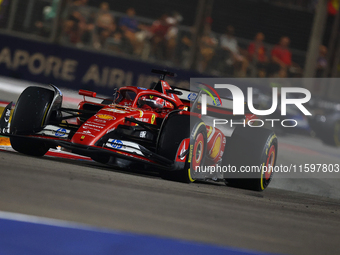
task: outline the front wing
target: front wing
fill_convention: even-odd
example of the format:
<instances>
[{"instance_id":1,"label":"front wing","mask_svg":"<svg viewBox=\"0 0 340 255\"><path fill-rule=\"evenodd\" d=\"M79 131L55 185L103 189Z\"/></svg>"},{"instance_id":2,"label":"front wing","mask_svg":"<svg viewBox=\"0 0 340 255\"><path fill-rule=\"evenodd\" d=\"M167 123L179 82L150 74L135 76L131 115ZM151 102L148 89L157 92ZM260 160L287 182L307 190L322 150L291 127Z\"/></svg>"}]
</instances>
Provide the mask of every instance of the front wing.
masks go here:
<instances>
[{"instance_id":1,"label":"front wing","mask_svg":"<svg viewBox=\"0 0 340 255\"><path fill-rule=\"evenodd\" d=\"M137 149L137 144L130 142L124 141L122 142L126 142L124 146L126 146L127 150L122 150L96 146L89 146L73 143L69 141L61 139L57 139L49 137L37 136L30 136L16 135L5 133L0 133L0 135L10 137L16 137L26 139L24 140L30 139L33 141L37 141L42 142L46 144L50 147L55 147L60 146L77 154L90 157L94 157L98 155L106 155L129 160L133 162L145 164L151 166L157 167L157 169L170 171L178 169L177 162L172 161L162 156L155 153L140 145L139 144Z\"/></svg>"}]
</instances>

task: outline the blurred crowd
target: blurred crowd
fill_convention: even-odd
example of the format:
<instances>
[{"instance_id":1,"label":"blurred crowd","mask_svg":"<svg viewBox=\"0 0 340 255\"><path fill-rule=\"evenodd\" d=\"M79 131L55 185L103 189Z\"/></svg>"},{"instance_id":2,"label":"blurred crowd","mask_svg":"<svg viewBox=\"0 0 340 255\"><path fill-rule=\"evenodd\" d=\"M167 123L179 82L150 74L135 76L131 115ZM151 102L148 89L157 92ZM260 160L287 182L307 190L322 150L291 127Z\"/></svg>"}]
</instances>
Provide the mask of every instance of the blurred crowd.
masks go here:
<instances>
[{"instance_id":1,"label":"blurred crowd","mask_svg":"<svg viewBox=\"0 0 340 255\"><path fill-rule=\"evenodd\" d=\"M135 55L145 59L150 58L173 61L174 53L177 44L178 26L182 18L177 12L170 15L164 14L151 24L140 22L136 17L136 10L132 7L127 9L125 14L119 17L115 17L107 2L101 2L99 9L88 8L87 4L88 0L75 0L69 6L66 11L65 20L63 27L63 39L80 47L84 45L90 45L97 49L107 49L118 52L122 52Z\"/></svg>"},{"instance_id":2,"label":"blurred crowd","mask_svg":"<svg viewBox=\"0 0 340 255\"><path fill-rule=\"evenodd\" d=\"M178 13L164 14L152 22L136 16L136 10L132 7L128 8L125 14L114 12L107 2L101 2L99 9L87 6L88 0L74 0L69 2L64 15L62 39L65 43L70 43L80 47L86 46L113 51L119 54L128 54L144 60L159 60L169 65L186 68L190 68L189 57L193 42L193 29L180 26L183 17ZM275 47L265 43L265 35L261 32L255 33L254 40L245 47L240 47L232 25L227 25L224 33L220 35L213 32L211 28L213 20L210 18L206 18L202 35L199 39L197 63L195 67L198 71L209 74L225 76L244 77L298 77L302 75L302 68L292 60L292 53L290 47L290 37L282 36ZM324 46L320 46L320 55L318 61L318 75L321 76L327 65L326 55L328 49Z\"/></svg>"}]
</instances>

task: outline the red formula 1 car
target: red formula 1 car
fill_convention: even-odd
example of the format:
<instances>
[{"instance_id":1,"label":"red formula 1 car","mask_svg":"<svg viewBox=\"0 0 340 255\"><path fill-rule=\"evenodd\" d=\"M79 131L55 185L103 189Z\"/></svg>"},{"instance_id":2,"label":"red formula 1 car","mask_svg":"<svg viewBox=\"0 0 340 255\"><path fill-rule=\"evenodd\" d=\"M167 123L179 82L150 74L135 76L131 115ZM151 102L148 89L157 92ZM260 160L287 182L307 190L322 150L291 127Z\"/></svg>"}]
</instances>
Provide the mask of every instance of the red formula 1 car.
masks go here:
<instances>
[{"instance_id":1,"label":"red formula 1 car","mask_svg":"<svg viewBox=\"0 0 340 255\"><path fill-rule=\"evenodd\" d=\"M192 182L196 180L207 180L224 181L229 185L261 191L267 187L272 177L272 171L264 171L263 166L274 166L277 158L277 138L272 131L262 128L246 128L242 126L228 131L228 136L220 129L207 124L203 121L198 108L200 108L199 95L195 94L194 100L190 91L170 87L164 78L175 74L166 71L152 70L161 75L161 79L149 89L132 86L123 87L118 90L113 99L105 99L100 103L86 100L85 97L97 97L95 92L80 90L79 94L84 96L84 100L79 105L78 109L62 108L62 92L52 84L49 88L33 86L26 88L20 96L15 108L10 125L8 124L12 103L7 106L0 120L1 135L9 136L13 148L18 152L34 156L42 156L51 148L60 146L77 154L88 156L97 162L136 168L145 167L157 169L164 179L186 182ZM208 105L208 111L219 114L223 113L224 118L234 119L231 110ZM249 113L242 117L247 121L255 117ZM260 169L259 171L248 171L253 167ZM76 122L70 123L71 118L76 118Z\"/></svg>"}]
</instances>

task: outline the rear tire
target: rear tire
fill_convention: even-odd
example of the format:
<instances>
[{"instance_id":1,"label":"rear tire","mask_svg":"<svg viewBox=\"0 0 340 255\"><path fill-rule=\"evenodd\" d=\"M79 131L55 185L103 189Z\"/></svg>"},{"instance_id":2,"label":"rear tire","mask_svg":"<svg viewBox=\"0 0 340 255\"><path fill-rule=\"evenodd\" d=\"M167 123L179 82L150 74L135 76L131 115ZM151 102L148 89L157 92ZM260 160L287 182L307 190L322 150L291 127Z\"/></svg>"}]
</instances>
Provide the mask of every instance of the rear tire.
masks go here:
<instances>
[{"instance_id":1,"label":"rear tire","mask_svg":"<svg viewBox=\"0 0 340 255\"><path fill-rule=\"evenodd\" d=\"M196 165L202 166L205 160L207 143L207 134L206 127L203 121L197 117L193 117L193 116L176 114L169 117L164 126L161 132L158 144L158 153L163 156L171 160L176 160L176 157L179 147L184 139L190 138L189 152L187 153L185 165L182 169L174 171L163 171L159 173L163 179L188 183L193 182L192 175L191 173Z\"/></svg>"},{"instance_id":2,"label":"rear tire","mask_svg":"<svg viewBox=\"0 0 340 255\"><path fill-rule=\"evenodd\" d=\"M263 191L269 184L273 175L273 171L266 171L261 170L260 166L274 167L276 163L278 146L276 135L270 130L263 128L245 127L237 127L234 131L231 137L227 141L222 163L223 166L236 166L236 170L240 170L241 166L246 167L256 166L260 168L260 172L249 173L245 172L241 173L231 173L226 176L226 184L230 186L258 191Z\"/></svg>"}]
</instances>

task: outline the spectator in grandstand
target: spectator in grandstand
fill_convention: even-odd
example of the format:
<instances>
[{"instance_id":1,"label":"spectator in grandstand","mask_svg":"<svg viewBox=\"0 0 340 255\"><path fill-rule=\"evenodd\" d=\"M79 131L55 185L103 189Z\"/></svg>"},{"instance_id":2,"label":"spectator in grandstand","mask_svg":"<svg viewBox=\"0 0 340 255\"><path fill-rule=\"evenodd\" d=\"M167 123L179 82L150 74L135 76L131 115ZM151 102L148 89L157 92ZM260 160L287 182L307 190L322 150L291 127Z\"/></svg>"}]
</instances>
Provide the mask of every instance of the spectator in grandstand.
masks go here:
<instances>
[{"instance_id":1,"label":"spectator in grandstand","mask_svg":"<svg viewBox=\"0 0 340 255\"><path fill-rule=\"evenodd\" d=\"M216 52L216 48L218 44L218 41L213 33L212 34L211 27L212 20L210 17L206 19L206 22L204 28L203 34L201 38L199 51L200 53L198 64L198 70L201 72L207 72L214 57Z\"/></svg>"},{"instance_id":2,"label":"spectator in grandstand","mask_svg":"<svg viewBox=\"0 0 340 255\"><path fill-rule=\"evenodd\" d=\"M238 45L238 43L235 37L234 36L234 27L230 25L228 25L225 34L222 35L220 39L220 44L222 49L222 53L225 57L225 60L227 64L233 66L237 76L244 77L247 75L247 71L249 63L249 62L245 56L244 55L246 54L241 54L241 50Z\"/></svg>"},{"instance_id":3,"label":"spectator in grandstand","mask_svg":"<svg viewBox=\"0 0 340 255\"><path fill-rule=\"evenodd\" d=\"M251 64L252 62L252 77L256 76L262 78L266 77L268 62L268 58L266 54L266 49L264 43L264 41L265 37L263 33L260 32L256 34L255 39L254 41L249 44L248 49L248 57Z\"/></svg>"},{"instance_id":4,"label":"spectator in grandstand","mask_svg":"<svg viewBox=\"0 0 340 255\"><path fill-rule=\"evenodd\" d=\"M151 35L151 40L150 38L151 46L151 54L153 58L161 59L165 59L166 49L167 44L166 37L167 34L171 25L168 21L168 16L167 14L163 14L160 18L153 22L153 23L150 29Z\"/></svg>"},{"instance_id":5,"label":"spectator in grandstand","mask_svg":"<svg viewBox=\"0 0 340 255\"><path fill-rule=\"evenodd\" d=\"M290 38L286 36L282 36L280 40L278 45L277 45L272 49L271 54L272 63L271 66L271 74L275 76L275 75L281 77L287 77L288 71L289 69L292 65L292 54L289 48L290 42Z\"/></svg>"},{"instance_id":6,"label":"spectator in grandstand","mask_svg":"<svg viewBox=\"0 0 340 255\"><path fill-rule=\"evenodd\" d=\"M65 24L64 29L65 32L68 37L70 43L76 44L81 43L82 33L86 22L85 21L84 17L77 11L73 11L70 15Z\"/></svg>"},{"instance_id":7,"label":"spectator in grandstand","mask_svg":"<svg viewBox=\"0 0 340 255\"><path fill-rule=\"evenodd\" d=\"M113 16L110 12L110 8L108 3L103 1L100 5L100 9L98 13L97 14L97 18L95 23L94 34L94 47L98 49L106 46L106 42L109 37L116 37L115 32L120 33L117 31L117 27Z\"/></svg>"},{"instance_id":8,"label":"spectator in grandstand","mask_svg":"<svg viewBox=\"0 0 340 255\"><path fill-rule=\"evenodd\" d=\"M64 33L64 39L65 39L69 42L77 45L81 45L84 33L87 31L87 19L89 14L88 11L87 4L88 0L76 0L71 3L66 9L66 15L67 17L63 27Z\"/></svg>"},{"instance_id":9,"label":"spectator in grandstand","mask_svg":"<svg viewBox=\"0 0 340 255\"><path fill-rule=\"evenodd\" d=\"M193 41L192 43L193 28L189 29L191 30L179 30L177 37L178 38L177 45L175 52L176 57L175 58L175 63L183 66L189 68L189 62L190 50L192 46Z\"/></svg>"},{"instance_id":10,"label":"spectator in grandstand","mask_svg":"<svg viewBox=\"0 0 340 255\"><path fill-rule=\"evenodd\" d=\"M171 16L169 17L168 17L167 21L171 26L168 31L166 35L167 46L166 47L166 59L174 62L178 62L176 52L176 47L178 46L179 42L179 36L178 38L179 33L179 29L178 27L183 18L178 12L173 12Z\"/></svg>"},{"instance_id":11,"label":"spectator in grandstand","mask_svg":"<svg viewBox=\"0 0 340 255\"><path fill-rule=\"evenodd\" d=\"M38 35L47 37L48 36L49 36L51 32L54 19L56 17L59 0L53 0L51 5L45 6L43 9L43 18L40 20L35 21L34 26L35 24L35 31Z\"/></svg>"},{"instance_id":12,"label":"spectator in grandstand","mask_svg":"<svg viewBox=\"0 0 340 255\"><path fill-rule=\"evenodd\" d=\"M140 31L143 27L143 26L139 24L139 23L135 17L136 13L134 8L131 7L126 10L126 15L120 18L119 24L119 28L122 32L124 39L127 43L125 44L131 46L132 50L127 49L126 51L130 53L134 53L136 55L140 55L143 47L144 36L141 35Z\"/></svg>"},{"instance_id":13,"label":"spectator in grandstand","mask_svg":"<svg viewBox=\"0 0 340 255\"><path fill-rule=\"evenodd\" d=\"M323 77L323 74L328 65L327 60L327 52L328 50L326 46L322 45L320 45L319 50L319 54L317 62L317 68L316 77Z\"/></svg>"},{"instance_id":14,"label":"spectator in grandstand","mask_svg":"<svg viewBox=\"0 0 340 255\"><path fill-rule=\"evenodd\" d=\"M82 17L86 20L87 20L90 15L90 9L88 7L88 1L90 0L76 0L70 5L68 9L69 9L69 13L75 11L79 12Z\"/></svg>"},{"instance_id":15,"label":"spectator in grandstand","mask_svg":"<svg viewBox=\"0 0 340 255\"><path fill-rule=\"evenodd\" d=\"M126 30L130 31L134 33L137 32L137 31L139 27L139 23L135 17L136 13L134 8L130 7L131 8L128 8L126 12L126 16L121 17L119 22L119 26L125 30Z\"/></svg>"},{"instance_id":16,"label":"spectator in grandstand","mask_svg":"<svg viewBox=\"0 0 340 255\"><path fill-rule=\"evenodd\" d=\"M91 12L86 20L86 24L84 26L84 32L82 36L82 43L86 45L92 45L93 43L93 32L95 28L96 12Z\"/></svg>"}]
</instances>

